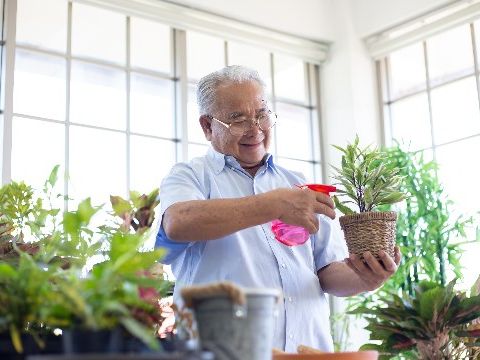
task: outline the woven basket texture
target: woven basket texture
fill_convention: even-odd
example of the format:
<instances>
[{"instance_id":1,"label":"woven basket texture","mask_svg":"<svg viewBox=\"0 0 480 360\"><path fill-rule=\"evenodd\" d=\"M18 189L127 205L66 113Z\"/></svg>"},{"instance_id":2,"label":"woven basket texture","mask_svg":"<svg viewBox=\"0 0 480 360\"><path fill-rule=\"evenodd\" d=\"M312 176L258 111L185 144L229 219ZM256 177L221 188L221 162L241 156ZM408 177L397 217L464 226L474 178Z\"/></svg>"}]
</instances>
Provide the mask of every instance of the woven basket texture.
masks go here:
<instances>
[{"instance_id":1,"label":"woven basket texture","mask_svg":"<svg viewBox=\"0 0 480 360\"><path fill-rule=\"evenodd\" d=\"M397 214L394 212L365 212L356 214L342 216L339 220L342 229L344 233L348 249L350 253L363 257L364 252L369 251L377 258L379 258L378 254L380 250L383 250L393 258L394 252L396 233L396 224Z\"/></svg>"}]
</instances>

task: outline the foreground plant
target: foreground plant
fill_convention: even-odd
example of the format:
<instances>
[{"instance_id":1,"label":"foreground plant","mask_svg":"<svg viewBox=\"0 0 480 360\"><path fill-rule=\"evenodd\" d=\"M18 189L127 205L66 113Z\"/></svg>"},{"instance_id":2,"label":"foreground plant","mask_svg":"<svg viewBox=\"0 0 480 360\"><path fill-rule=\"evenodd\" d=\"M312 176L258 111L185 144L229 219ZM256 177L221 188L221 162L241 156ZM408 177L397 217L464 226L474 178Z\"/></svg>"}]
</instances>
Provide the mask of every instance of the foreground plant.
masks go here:
<instances>
[{"instance_id":1,"label":"foreground plant","mask_svg":"<svg viewBox=\"0 0 480 360\"><path fill-rule=\"evenodd\" d=\"M51 333L54 328L61 328L65 332L78 330L90 332L122 330L153 348L158 348L157 331L162 319L158 300L171 291L172 285L161 273L157 277L152 270L163 255L163 249L146 250L145 245L154 216L157 189L148 195L135 194L129 223L135 230L116 224L112 216L111 223L97 227L92 225L92 219L102 209L92 205L89 198L80 202L75 210L62 213L53 207L50 200L57 177L58 167L55 167L45 185L44 197L38 197L32 188L25 184L13 182L0 189L0 335L8 334L17 352L23 352L22 337L33 336L42 346L42 335Z\"/></svg>"},{"instance_id":2,"label":"foreground plant","mask_svg":"<svg viewBox=\"0 0 480 360\"><path fill-rule=\"evenodd\" d=\"M480 331L469 329L468 325L480 317L480 295L472 295L468 297L465 292L454 291L455 280L444 286L433 282L423 281L416 288L413 296L404 293L402 297L393 294L387 297L383 297L373 308L365 306L360 307L350 313L363 315L369 323L366 329L371 332L370 340L379 340L381 344L369 344L362 346L362 349L375 349L382 353L383 359L389 359L401 353L405 356L427 360L465 359L469 356L480 356L480 352L474 355L474 346L480 346Z\"/></svg>"}]
</instances>

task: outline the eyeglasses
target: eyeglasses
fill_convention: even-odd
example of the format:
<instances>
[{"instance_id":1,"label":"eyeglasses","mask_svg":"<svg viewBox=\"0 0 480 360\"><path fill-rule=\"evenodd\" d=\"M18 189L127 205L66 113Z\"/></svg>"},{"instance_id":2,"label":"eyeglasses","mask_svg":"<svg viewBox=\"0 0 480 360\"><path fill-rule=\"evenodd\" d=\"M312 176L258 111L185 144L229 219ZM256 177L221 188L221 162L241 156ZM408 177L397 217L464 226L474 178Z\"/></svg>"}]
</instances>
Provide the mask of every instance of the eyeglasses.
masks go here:
<instances>
[{"instance_id":1,"label":"eyeglasses","mask_svg":"<svg viewBox=\"0 0 480 360\"><path fill-rule=\"evenodd\" d=\"M275 126L278 117L276 113L275 113L270 110L261 114L256 117L251 119L245 116L242 116L229 123L226 123L210 115L209 118L216 121L225 126L229 130L232 135L237 136L243 136L249 131L252 126L258 126L260 130L265 131L269 130Z\"/></svg>"}]
</instances>

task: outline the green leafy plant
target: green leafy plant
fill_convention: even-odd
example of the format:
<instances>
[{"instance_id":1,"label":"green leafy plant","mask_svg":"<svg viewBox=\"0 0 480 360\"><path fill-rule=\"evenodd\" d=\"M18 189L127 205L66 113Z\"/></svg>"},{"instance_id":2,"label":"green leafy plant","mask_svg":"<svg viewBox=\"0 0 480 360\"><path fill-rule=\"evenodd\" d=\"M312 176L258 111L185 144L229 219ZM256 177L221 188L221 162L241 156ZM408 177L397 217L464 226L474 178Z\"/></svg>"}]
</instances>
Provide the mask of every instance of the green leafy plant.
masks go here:
<instances>
[{"instance_id":1,"label":"green leafy plant","mask_svg":"<svg viewBox=\"0 0 480 360\"><path fill-rule=\"evenodd\" d=\"M444 286L433 282L421 281L415 289L414 296L405 293L401 296L394 294L381 298L374 308L365 306L356 309L353 313L362 314L368 322L367 328L372 334L371 339L380 341L380 344L369 344L362 346L362 350L371 349L379 350L382 354L384 359L388 359L401 352L410 351L410 356L427 360L454 359L464 359L471 354L472 347L480 345L480 335L478 331L468 329L467 325L480 316L480 295L473 295L469 297L463 292L454 291L455 280ZM458 341L460 337L466 339L472 339L473 342Z\"/></svg>"},{"instance_id":2,"label":"green leafy plant","mask_svg":"<svg viewBox=\"0 0 480 360\"><path fill-rule=\"evenodd\" d=\"M376 210L379 206L392 204L403 200L405 197L399 189L402 178L399 174L399 169L388 168L385 162L386 154L378 149L368 146L364 148L360 147L358 135L353 143L344 148L334 145L333 146L342 152L341 168L333 167L335 173L332 177L338 182L336 183L338 196L334 196L335 205L345 215L356 213L351 207L358 209L358 212L367 212ZM346 198L347 200L340 201L339 197Z\"/></svg>"},{"instance_id":3,"label":"green leafy plant","mask_svg":"<svg viewBox=\"0 0 480 360\"><path fill-rule=\"evenodd\" d=\"M462 267L460 261L464 245L480 240L478 230L475 238L468 238L467 231L475 222L473 216L455 215L454 204L448 197L437 177L438 164L433 161L425 161L422 153L412 153L402 150L400 145L387 150L386 165L391 168L400 169L399 175L402 176L401 191L407 195L405 202L396 208L398 214L397 227L397 242L400 246L403 257L403 261L394 277L384 286L383 290L396 292L400 287L412 294L414 285L423 280L433 281L443 285L447 283L449 274L458 278L462 278Z\"/></svg>"},{"instance_id":4,"label":"green leafy plant","mask_svg":"<svg viewBox=\"0 0 480 360\"><path fill-rule=\"evenodd\" d=\"M130 191L130 198L127 200L119 196L110 196L111 203L115 214L123 220L122 228L127 231L131 229L138 233L142 233L151 227L153 223L155 215L155 209L159 202L159 189L155 189L148 195L139 193L134 191Z\"/></svg>"},{"instance_id":5,"label":"green leafy plant","mask_svg":"<svg viewBox=\"0 0 480 360\"><path fill-rule=\"evenodd\" d=\"M52 196L53 189L57 179L58 165L52 171L47 181L45 182L42 196L37 196L31 186L29 186L22 182L12 182L0 188L0 260L7 261L16 261L20 251L27 252L32 254L38 252L38 245L36 242L45 240L48 236L45 234L52 232L58 224L55 220L58 213L59 209L53 207L49 201ZM47 229L47 223L50 229Z\"/></svg>"},{"instance_id":6,"label":"green leafy plant","mask_svg":"<svg viewBox=\"0 0 480 360\"><path fill-rule=\"evenodd\" d=\"M387 298L407 293L413 296L415 287L423 280L435 282L444 286L452 277L462 278L462 268L460 260L466 244L480 240L478 228L476 238L467 238L467 231L475 222L473 218L460 215L454 216L454 204L449 199L437 177L437 164L432 161L425 161L422 152L414 153L405 151L398 145L386 150L385 165L399 170L398 175L402 177L400 191L406 195L406 201L395 207L398 215L396 231L396 241L402 253L402 260L396 273L377 292L367 293L348 299L347 310L353 310L359 307L373 306L379 302L381 297ZM353 319L343 314L342 319L336 319L343 324L343 331L335 335L337 341L336 345L338 349L346 349L345 339L349 339L349 330ZM375 339L378 335L372 331L371 340ZM383 206L381 210L389 210L391 206ZM407 356L408 351L401 351L402 356ZM344 338L344 342L339 341Z\"/></svg>"},{"instance_id":7,"label":"green leafy plant","mask_svg":"<svg viewBox=\"0 0 480 360\"><path fill-rule=\"evenodd\" d=\"M58 167L55 167L45 185L43 198L37 197L33 189L25 184L13 182L0 188L0 245L2 260L12 258L13 262L0 261L0 333L9 333L17 352L22 352L21 334L31 334L41 343L41 335L55 328L69 329L106 330L121 327L153 348L157 348L156 331L162 320L159 299L171 290L173 284L150 270L163 255L163 249L145 250L145 243L149 235L148 229L153 222L158 190L144 196L133 191L134 198L124 202L129 204L128 213L131 217L123 216L121 225L114 219L115 214L121 215L115 205L110 223L99 227L91 226L91 220L102 208L92 206L90 198L81 201L75 210L61 214L59 209L53 209L50 199L57 177ZM25 251L22 246L28 244L35 251ZM89 270L93 261L98 262ZM130 226L125 227L127 218Z\"/></svg>"}]
</instances>

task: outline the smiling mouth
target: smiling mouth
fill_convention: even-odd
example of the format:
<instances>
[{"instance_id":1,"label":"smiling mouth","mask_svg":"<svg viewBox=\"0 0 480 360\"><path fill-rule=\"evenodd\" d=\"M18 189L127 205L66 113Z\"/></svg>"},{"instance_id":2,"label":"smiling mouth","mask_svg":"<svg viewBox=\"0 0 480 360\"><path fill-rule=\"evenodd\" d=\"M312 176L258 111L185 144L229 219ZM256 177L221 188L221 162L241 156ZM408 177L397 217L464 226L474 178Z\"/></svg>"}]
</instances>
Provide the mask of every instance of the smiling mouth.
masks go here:
<instances>
[{"instance_id":1,"label":"smiling mouth","mask_svg":"<svg viewBox=\"0 0 480 360\"><path fill-rule=\"evenodd\" d=\"M261 141L260 143L250 144L241 144L242 146L251 147L256 147L260 145L261 145Z\"/></svg>"}]
</instances>

